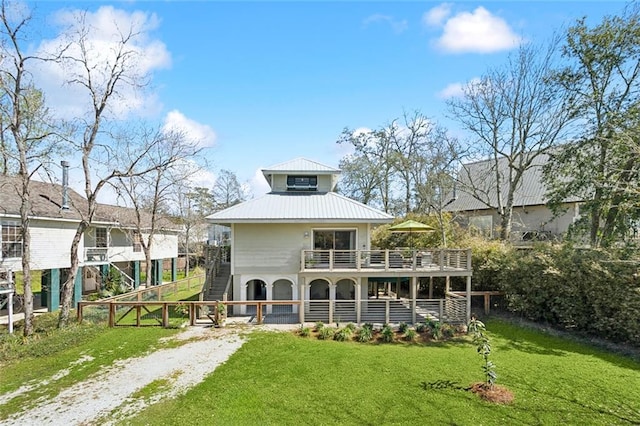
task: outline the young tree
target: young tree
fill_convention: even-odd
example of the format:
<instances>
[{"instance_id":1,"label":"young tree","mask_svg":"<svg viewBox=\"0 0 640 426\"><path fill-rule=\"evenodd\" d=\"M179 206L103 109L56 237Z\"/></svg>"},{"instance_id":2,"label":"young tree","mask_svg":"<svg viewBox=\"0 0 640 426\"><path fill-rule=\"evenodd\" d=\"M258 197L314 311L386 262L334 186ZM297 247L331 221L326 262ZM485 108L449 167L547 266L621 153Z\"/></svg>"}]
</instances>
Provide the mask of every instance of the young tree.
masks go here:
<instances>
[{"instance_id":1,"label":"young tree","mask_svg":"<svg viewBox=\"0 0 640 426\"><path fill-rule=\"evenodd\" d=\"M629 6L621 16L606 16L600 24L592 28L588 27L585 19L578 20L568 31L563 53L569 64L559 75L557 80L572 97L571 107L580 115L581 131L574 142L566 145L553 157L553 161L546 170L547 182L552 203L557 210L565 197L574 196L585 202L581 205L581 219L576 225L585 229L593 246L607 245L627 232L631 220L637 219L640 214L633 189L639 185L640 157L629 143L637 137L640 111L639 91L640 85L640 7L637 3Z\"/></svg>"},{"instance_id":2,"label":"young tree","mask_svg":"<svg viewBox=\"0 0 640 426\"><path fill-rule=\"evenodd\" d=\"M24 336L33 334L33 298L31 274L31 257L30 216L31 204L30 183L34 173L48 162L56 151L62 147L56 135L56 129L46 107L43 94L35 86L28 68L28 64L41 58L25 54L22 44L31 18L25 10L10 2L2 1L0 5L0 58L0 120L1 130L0 148L2 152L2 174L15 174L16 178L15 192L20 196L20 231L22 242L22 266L24 293L24 309L25 317Z\"/></svg>"},{"instance_id":3,"label":"young tree","mask_svg":"<svg viewBox=\"0 0 640 426\"><path fill-rule=\"evenodd\" d=\"M488 166L481 176L464 176L470 170L464 167L458 183L460 187L490 208L496 209L501 218L500 237L505 241L511 234L514 196L521 186L524 173L536 164L535 160L564 138L565 132L574 114L567 106L566 92L559 89L551 78L555 72L554 63L557 42L553 41L545 50L530 44L521 46L517 52L509 57L506 66L489 70L479 81L473 81L464 86L462 97L449 99L448 104L451 115L471 134L473 141L471 157L490 159Z\"/></svg>"}]
</instances>

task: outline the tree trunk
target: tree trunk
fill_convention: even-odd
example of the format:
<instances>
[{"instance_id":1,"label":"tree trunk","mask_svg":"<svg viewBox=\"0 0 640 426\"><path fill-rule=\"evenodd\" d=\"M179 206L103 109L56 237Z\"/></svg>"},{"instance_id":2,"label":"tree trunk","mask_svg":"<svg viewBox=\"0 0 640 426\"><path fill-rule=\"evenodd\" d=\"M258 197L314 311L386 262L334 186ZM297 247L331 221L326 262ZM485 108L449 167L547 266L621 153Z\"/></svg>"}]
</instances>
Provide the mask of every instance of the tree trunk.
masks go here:
<instances>
[{"instance_id":1,"label":"tree trunk","mask_svg":"<svg viewBox=\"0 0 640 426\"><path fill-rule=\"evenodd\" d=\"M60 312L58 322L58 327L62 328L67 326L69 322L73 293L74 292L75 280L78 273L79 263L79 247L81 239L89 225L83 220L79 225L72 241L70 256L70 264L71 264L68 277L61 287L62 296Z\"/></svg>"},{"instance_id":2,"label":"tree trunk","mask_svg":"<svg viewBox=\"0 0 640 426\"><path fill-rule=\"evenodd\" d=\"M22 263L24 298L23 306L24 310L24 326L23 335L26 337L33 334L33 319L34 315L33 302L32 281L30 265L30 237L29 222L27 217L26 223L23 218L23 248Z\"/></svg>"},{"instance_id":3,"label":"tree trunk","mask_svg":"<svg viewBox=\"0 0 640 426\"><path fill-rule=\"evenodd\" d=\"M152 280L152 262L149 245L145 245L143 248L146 263L145 267L146 277L145 284L148 289L151 286Z\"/></svg>"}]
</instances>

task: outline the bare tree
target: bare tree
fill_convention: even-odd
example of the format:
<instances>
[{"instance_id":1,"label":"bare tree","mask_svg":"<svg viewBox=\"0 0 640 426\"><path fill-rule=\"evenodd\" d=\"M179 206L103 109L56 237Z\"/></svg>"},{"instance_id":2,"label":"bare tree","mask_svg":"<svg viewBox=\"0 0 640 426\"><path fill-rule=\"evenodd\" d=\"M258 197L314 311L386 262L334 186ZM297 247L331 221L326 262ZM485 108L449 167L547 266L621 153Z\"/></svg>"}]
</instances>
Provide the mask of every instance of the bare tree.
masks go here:
<instances>
[{"instance_id":1,"label":"bare tree","mask_svg":"<svg viewBox=\"0 0 640 426\"><path fill-rule=\"evenodd\" d=\"M412 170L416 202L416 211L435 215L437 219L440 230L441 243L443 247L447 246L447 230L450 217L445 212L445 207L455 200L456 194L456 187L455 178L460 160L464 152L458 140L447 133L445 129L434 124L434 127L422 148L421 153L415 157Z\"/></svg>"},{"instance_id":2,"label":"bare tree","mask_svg":"<svg viewBox=\"0 0 640 426\"><path fill-rule=\"evenodd\" d=\"M183 133L172 131L156 131L152 133L145 133L142 138L151 149L145 150L146 154L142 159L138 159L139 153L134 153L127 163L136 162L140 173L135 173L129 176L118 176L118 182L117 189L123 190L129 203L134 207L135 215L134 234L137 234L145 256L146 266L146 286L150 286L152 277L152 263L151 252L153 243L156 236L164 227L175 225L169 219L167 214L163 214L163 205L170 202L173 187L181 182L187 180L191 170L183 165L187 159L192 160L199 152L197 145L188 141Z\"/></svg>"},{"instance_id":3,"label":"bare tree","mask_svg":"<svg viewBox=\"0 0 640 426\"><path fill-rule=\"evenodd\" d=\"M32 16L19 13L11 2L3 1L0 5L0 35L2 39L0 46L0 111L1 134L0 145L2 152L2 173L6 175L13 171L17 177L14 191L20 196L20 230L22 242L22 254L21 258L24 288L25 336L33 334L33 298L30 261L31 238L30 233L30 215L31 203L30 184L32 176L52 157L53 153L62 148L56 135L42 92L35 87L28 69L28 64L41 58L25 54L21 43L25 42L24 36Z\"/></svg>"},{"instance_id":4,"label":"bare tree","mask_svg":"<svg viewBox=\"0 0 640 426\"><path fill-rule=\"evenodd\" d=\"M136 39L142 36L135 23L127 28L116 27L115 40L108 51L95 55L101 49L93 44L90 37L92 29L86 19L86 13L78 13L77 18L78 22L68 35L68 42L61 57L69 85L82 89L87 96L90 106L85 116L78 119L76 137L70 141L82 155L82 168L84 176L84 189L87 205L80 209L81 218L71 245L71 265L69 274L62 286L62 297L59 321L59 326L63 327L68 323L74 285L79 265L79 247L83 234L90 226L95 215L98 196L103 187L111 181L120 177L130 177L143 175L155 169L157 165L143 167L145 157L156 148L155 141L148 141L136 149L130 149L130 140L119 139L115 120L110 120L109 109L117 101L121 100L121 90L127 88L142 89L147 83L145 76L138 74L136 66L142 59L140 50L135 47ZM119 163L117 153L128 152L127 163Z\"/></svg>"},{"instance_id":5,"label":"bare tree","mask_svg":"<svg viewBox=\"0 0 640 426\"><path fill-rule=\"evenodd\" d=\"M559 89L552 79L557 40L544 49L531 45L521 46L517 52L510 56L506 66L489 70L479 81L470 82L464 87L462 97L451 99L448 103L451 114L472 136L474 150L470 153L474 158L488 158L488 166L480 175L464 176L469 169L464 167L459 182L461 188L489 207L497 210L501 218L500 239L508 239L511 232L514 196L520 188L525 171L534 166L536 158L545 153L564 136L564 132L572 118L572 110L567 107L566 92Z\"/></svg>"},{"instance_id":6,"label":"bare tree","mask_svg":"<svg viewBox=\"0 0 640 426\"><path fill-rule=\"evenodd\" d=\"M242 202L247 198L246 192L238 181L236 175L232 171L223 169L218 175L212 189L212 193L215 201L217 210L221 210Z\"/></svg>"}]
</instances>

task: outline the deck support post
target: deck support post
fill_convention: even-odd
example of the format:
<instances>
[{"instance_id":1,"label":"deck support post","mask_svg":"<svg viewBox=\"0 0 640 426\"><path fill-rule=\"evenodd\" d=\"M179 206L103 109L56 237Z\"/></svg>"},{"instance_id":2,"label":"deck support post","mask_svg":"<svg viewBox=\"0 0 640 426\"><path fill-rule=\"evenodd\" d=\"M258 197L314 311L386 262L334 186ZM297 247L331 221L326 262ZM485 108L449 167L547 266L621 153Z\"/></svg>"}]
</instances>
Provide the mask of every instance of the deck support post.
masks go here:
<instances>
[{"instance_id":1,"label":"deck support post","mask_svg":"<svg viewBox=\"0 0 640 426\"><path fill-rule=\"evenodd\" d=\"M299 315L299 322L304 325L305 319L305 306L306 284L306 279L303 277L300 278L301 282L299 284L299 298L301 305L300 304Z\"/></svg>"},{"instance_id":2,"label":"deck support post","mask_svg":"<svg viewBox=\"0 0 640 426\"><path fill-rule=\"evenodd\" d=\"M471 276L468 276L466 282L466 312L466 318L467 324L470 322L471 318Z\"/></svg>"},{"instance_id":3,"label":"deck support post","mask_svg":"<svg viewBox=\"0 0 640 426\"><path fill-rule=\"evenodd\" d=\"M417 277L413 276L415 277L412 277L411 287L412 309L412 324L416 324L416 312L417 304L416 300L417 296Z\"/></svg>"},{"instance_id":4,"label":"deck support post","mask_svg":"<svg viewBox=\"0 0 640 426\"><path fill-rule=\"evenodd\" d=\"M362 294L361 296L362 286L362 282L363 278L360 278L355 286L355 290L356 318L356 324L360 324L361 322L361 302Z\"/></svg>"}]
</instances>

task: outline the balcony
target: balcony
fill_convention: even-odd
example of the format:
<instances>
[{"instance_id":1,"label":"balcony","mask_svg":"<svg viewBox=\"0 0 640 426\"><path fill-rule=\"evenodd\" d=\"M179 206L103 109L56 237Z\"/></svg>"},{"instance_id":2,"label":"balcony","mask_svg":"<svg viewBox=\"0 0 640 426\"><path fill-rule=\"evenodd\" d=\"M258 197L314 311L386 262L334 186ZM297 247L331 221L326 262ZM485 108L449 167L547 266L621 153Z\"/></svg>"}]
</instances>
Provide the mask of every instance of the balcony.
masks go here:
<instances>
[{"instance_id":1,"label":"balcony","mask_svg":"<svg viewBox=\"0 0 640 426\"><path fill-rule=\"evenodd\" d=\"M398 249L396 250L303 250L301 257L301 272L349 272L354 271L370 273L382 272L411 273L435 273L439 272L454 273L453 275L470 275L472 269L471 264L471 249Z\"/></svg>"},{"instance_id":2,"label":"balcony","mask_svg":"<svg viewBox=\"0 0 640 426\"><path fill-rule=\"evenodd\" d=\"M85 250L84 262L89 263L101 263L108 262L109 258L108 253L108 247L87 247Z\"/></svg>"}]
</instances>

